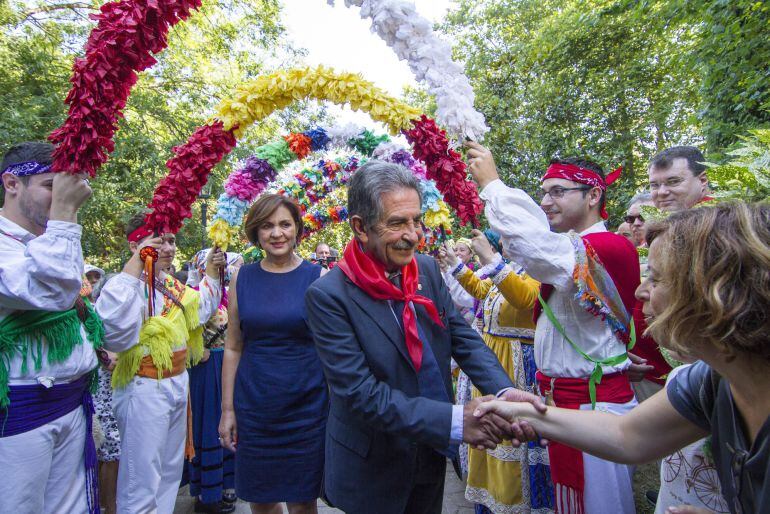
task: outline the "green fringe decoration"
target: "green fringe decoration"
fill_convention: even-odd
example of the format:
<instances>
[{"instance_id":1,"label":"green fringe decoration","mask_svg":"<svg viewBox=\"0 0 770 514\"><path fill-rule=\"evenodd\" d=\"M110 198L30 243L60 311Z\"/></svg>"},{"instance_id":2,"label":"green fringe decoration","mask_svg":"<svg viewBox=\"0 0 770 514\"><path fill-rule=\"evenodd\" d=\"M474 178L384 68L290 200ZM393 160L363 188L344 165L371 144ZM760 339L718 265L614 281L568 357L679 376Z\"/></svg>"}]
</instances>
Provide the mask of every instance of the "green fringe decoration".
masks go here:
<instances>
[{"instance_id":1,"label":"green fringe decoration","mask_svg":"<svg viewBox=\"0 0 770 514\"><path fill-rule=\"evenodd\" d=\"M159 373L160 380L164 373L172 370L173 347L187 345L188 351L186 365L190 367L200 362L204 350L202 334L203 328L200 323L198 311L200 302L200 294L192 288L187 287L180 301L185 309L181 309L175 305L171 308L166 316L155 316L146 320L140 331L138 344L120 354L112 376L112 388L124 388L133 378L139 369L142 359L148 354Z\"/></svg>"},{"instance_id":2,"label":"green fringe decoration","mask_svg":"<svg viewBox=\"0 0 770 514\"><path fill-rule=\"evenodd\" d=\"M9 376L11 360L19 355L22 360L22 373L28 373L30 357L35 371L41 370L44 346L48 349L47 360L48 364L55 364L64 362L70 357L75 346L83 343L80 329L83 325L88 340L95 350L103 346L104 332L102 323L89 301L84 299L86 310L86 320L82 324L75 308L60 312L38 311L22 311L14 312L0 322L0 409L9 406Z\"/></svg>"}]
</instances>

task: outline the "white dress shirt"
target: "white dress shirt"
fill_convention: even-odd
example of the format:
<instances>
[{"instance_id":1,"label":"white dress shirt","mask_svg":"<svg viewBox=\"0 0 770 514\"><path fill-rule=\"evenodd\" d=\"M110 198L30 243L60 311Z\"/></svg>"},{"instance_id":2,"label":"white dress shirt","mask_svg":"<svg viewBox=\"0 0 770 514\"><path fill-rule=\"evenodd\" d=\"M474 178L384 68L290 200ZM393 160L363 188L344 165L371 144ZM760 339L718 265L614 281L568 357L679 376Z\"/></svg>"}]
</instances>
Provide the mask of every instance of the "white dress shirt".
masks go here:
<instances>
[{"instance_id":1,"label":"white dress shirt","mask_svg":"<svg viewBox=\"0 0 770 514\"><path fill-rule=\"evenodd\" d=\"M547 302L568 336L585 353L598 361L622 354L627 350L625 344L619 340L604 321L583 309L576 300L577 289L573 277L573 271L576 263L573 242L567 234L551 232L545 213L524 191L508 187L499 180L495 180L486 186L480 196L486 203L485 213L492 229L501 235L505 255L520 264L532 278L555 287ZM588 378L593 370L594 364L580 356L564 338L545 315L541 315L537 321L534 348L537 367L547 376L558 377ZM617 366L603 366L604 375L625 370L631 362L627 359ZM604 223L600 222L583 231L580 235L606 231Z\"/></svg>"},{"instance_id":2,"label":"white dress shirt","mask_svg":"<svg viewBox=\"0 0 770 514\"><path fill-rule=\"evenodd\" d=\"M64 311L72 308L81 288L84 263L80 239L83 227L73 223L52 220L48 221L46 231L37 237L3 216L0 211L0 320L16 311L25 310ZM97 357L81 325L82 344L75 346L67 361L55 364L48 364L48 345L43 344L41 370L35 370L31 347L27 360L26 372L22 372L23 362L18 355L11 359L9 370L9 385L27 385L39 383L47 386L73 381L96 367Z\"/></svg>"}]
</instances>

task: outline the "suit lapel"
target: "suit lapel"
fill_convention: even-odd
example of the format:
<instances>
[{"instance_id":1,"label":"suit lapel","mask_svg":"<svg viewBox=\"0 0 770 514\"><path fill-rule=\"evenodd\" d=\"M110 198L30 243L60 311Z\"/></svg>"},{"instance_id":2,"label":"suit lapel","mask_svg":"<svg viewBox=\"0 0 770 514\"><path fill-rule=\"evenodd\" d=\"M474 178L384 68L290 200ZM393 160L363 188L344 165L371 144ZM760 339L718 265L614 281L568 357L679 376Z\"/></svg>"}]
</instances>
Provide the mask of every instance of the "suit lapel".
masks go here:
<instances>
[{"instance_id":1,"label":"suit lapel","mask_svg":"<svg viewBox=\"0 0 770 514\"><path fill-rule=\"evenodd\" d=\"M396 319L393 312L387 302L373 299L349 280L347 279L351 292L350 296L353 300L364 312L381 330L413 369L414 366L408 353L401 328Z\"/></svg>"}]
</instances>

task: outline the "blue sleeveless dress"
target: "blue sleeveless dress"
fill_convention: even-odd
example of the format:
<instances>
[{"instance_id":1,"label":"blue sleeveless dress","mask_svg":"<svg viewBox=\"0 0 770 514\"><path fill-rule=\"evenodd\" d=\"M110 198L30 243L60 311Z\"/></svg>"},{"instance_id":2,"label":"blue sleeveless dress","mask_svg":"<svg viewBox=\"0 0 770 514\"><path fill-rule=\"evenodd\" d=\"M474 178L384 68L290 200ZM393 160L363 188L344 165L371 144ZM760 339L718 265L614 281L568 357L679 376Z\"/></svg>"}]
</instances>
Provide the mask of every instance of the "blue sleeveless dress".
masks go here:
<instances>
[{"instance_id":1,"label":"blue sleeveless dress","mask_svg":"<svg viewBox=\"0 0 770 514\"><path fill-rule=\"evenodd\" d=\"M259 262L241 267L237 279L237 299L243 342L242 353L235 380L234 399L238 438L235 459L235 487L237 496L246 501L257 503L314 501L320 494L324 460L324 439L329 397L321 366L306 319L304 297L309 285L320 276L321 267L304 261L297 268L287 273L274 273L263 270Z\"/></svg>"}]
</instances>

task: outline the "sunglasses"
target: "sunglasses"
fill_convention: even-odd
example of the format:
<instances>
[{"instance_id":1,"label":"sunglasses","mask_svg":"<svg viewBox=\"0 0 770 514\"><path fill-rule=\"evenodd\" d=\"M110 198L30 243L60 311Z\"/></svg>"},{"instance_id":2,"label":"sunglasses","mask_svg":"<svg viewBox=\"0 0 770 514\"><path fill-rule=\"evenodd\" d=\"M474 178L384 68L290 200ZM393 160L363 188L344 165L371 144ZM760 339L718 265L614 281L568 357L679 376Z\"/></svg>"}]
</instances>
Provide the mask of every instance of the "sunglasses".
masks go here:
<instances>
[{"instance_id":1,"label":"sunglasses","mask_svg":"<svg viewBox=\"0 0 770 514\"><path fill-rule=\"evenodd\" d=\"M643 224L645 220L641 214L639 215L627 215L623 218L625 222L631 225L635 222L637 218Z\"/></svg>"}]
</instances>

